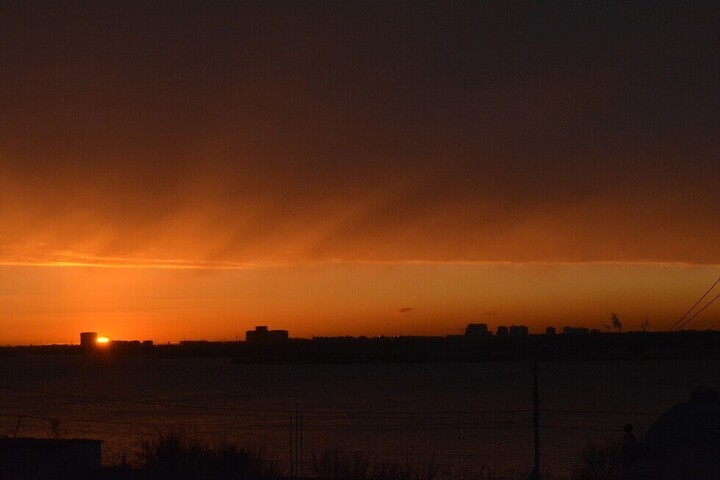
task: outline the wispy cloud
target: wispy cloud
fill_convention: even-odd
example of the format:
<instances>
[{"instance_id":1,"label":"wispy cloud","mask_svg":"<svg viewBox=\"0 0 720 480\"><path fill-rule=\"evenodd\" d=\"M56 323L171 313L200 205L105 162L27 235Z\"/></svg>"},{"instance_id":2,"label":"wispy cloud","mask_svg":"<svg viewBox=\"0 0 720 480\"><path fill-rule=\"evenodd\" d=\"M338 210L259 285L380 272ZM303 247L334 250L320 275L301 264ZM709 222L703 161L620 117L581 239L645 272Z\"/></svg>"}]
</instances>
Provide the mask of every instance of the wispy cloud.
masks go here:
<instances>
[{"instance_id":1,"label":"wispy cloud","mask_svg":"<svg viewBox=\"0 0 720 480\"><path fill-rule=\"evenodd\" d=\"M145 15L157 16L141 7L133 18L113 15L101 3L82 13L89 21L66 35L73 9L21 9L0 18L7 63L0 73L0 83L13 93L0 100L0 262L142 266L162 268L218 268L330 262L445 263L455 264L599 262L720 263L716 185L720 182L716 110L719 92L708 73L718 71L709 38L716 33L700 6L681 20L668 8L655 8L647 18L664 19L645 26L642 14L607 27L615 36L598 35L598 17L580 4L571 8L578 27L569 31L552 10L510 7L502 15L469 2L451 6L417 5L407 17L391 6L377 7L377 30L364 29L366 11L342 2L331 8L289 7L293 15L273 15L273 5L248 4L258 15L222 8L198 16L194 6L181 13L198 31L183 37L172 22L135 23ZM112 18L113 42L96 42L97 28ZM667 56L669 41L690 58L706 59L690 66L683 56ZM12 18L36 18L43 29L26 28ZM89 257L54 258L57 251L79 252ZM524 55L528 39L533 38L533 56ZM267 40L292 36L292 44ZM650 33L637 44L636 30ZM395 32L403 31L413 42L402 41ZM610 63L603 52L615 51Z\"/></svg>"}]
</instances>

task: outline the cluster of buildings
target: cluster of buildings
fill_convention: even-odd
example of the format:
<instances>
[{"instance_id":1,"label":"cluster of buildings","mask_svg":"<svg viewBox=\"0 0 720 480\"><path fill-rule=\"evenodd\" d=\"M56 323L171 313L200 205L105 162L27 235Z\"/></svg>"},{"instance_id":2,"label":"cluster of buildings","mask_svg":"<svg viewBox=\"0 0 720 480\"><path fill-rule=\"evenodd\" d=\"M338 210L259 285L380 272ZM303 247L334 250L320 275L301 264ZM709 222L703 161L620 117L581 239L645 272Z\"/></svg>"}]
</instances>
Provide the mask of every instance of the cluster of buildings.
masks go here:
<instances>
[{"instance_id":1,"label":"cluster of buildings","mask_svg":"<svg viewBox=\"0 0 720 480\"><path fill-rule=\"evenodd\" d=\"M105 346L112 346L113 350L124 349L130 350L153 347L154 343L152 340L146 340L142 341L138 340L110 340L104 337L99 337L97 332L88 332L80 332L80 345L83 350L88 351L92 351Z\"/></svg>"},{"instance_id":2,"label":"cluster of buildings","mask_svg":"<svg viewBox=\"0 0 720 480\"><path fill-rule=\"evenodd\" d=\"M529 335L529 327L524 325L498 326L493 334L486 323L468 323L465 329L464 336L470 338L481 338L493 336L500 337L523 337ZM110 344L114 349L121 348L144 348L153 346L153 340L135 340L128 341L120 340L109 340L103 337L99 337L97 332L80 332L80 345L82 349L90 351L96 349L104 344ZM252 330L245 331L246 344L251 345L262 346L281 345L289 340L289 330L271 330L266 326L257 326ZM561 333L565 335L583 335L600 333L599 330L582 327L564 326ZM189 345L213 343L219 342L195 341L181 341L179 345ZM545 334L551 336L557 333L555 327L546 327Z\"/></svg>"},{"instance_id":3,"label":"cluster of buildings","mask_svg":"<svg viewBox=\"0 0 720 480\"><path fill-rule=\"evenodd\" d=\"M519 325L504 326L502 325L497 327L495 335L499 337L505 337L509 336L514 337L529 336L529 326ZM489 329L487 324L483 323L470 323L466 326L464 335L467 337L476 338L494 335ZM596 329L590 329L586 327L578 327L564 326L562 329L562 334L567 335L578 335L597 334L602 332ZM555 327L550 326L545 328L545 335L556 335L557 332Z\"/></svg>"},{"instance_id":4,"label":"cluster of buildings","mask_svg":"<svg viewBox=\"0 0 720 480\"><path fill-rule=\"evenodd\" d=\"M155 343L151 340L112 340L99 336L97 332L87 331L80 333L80 346L83 351L90 352L105 350L133 352L145 351L152 348ZM266 326L256 326L254 330L246 331L246 342L247 346L266 347L281 346L289 341L289 330L271 330ZM236 342L229 342L198 340L181 340L177 346L189 350L205 350L217 347L222 347L238 343Z\"/></svg>"},{"instance_id":5,"label":"cluster of buildings","mask_svg":"<svg viewBox=\"0 0 720 480\"><path fill-rule=\"evenodd\" d=\"M246 343L255 345L272 344L280 344L289 340L289 332L286 330L269 330L267 326L256 326L254 330L246 331Z\"/></svg>"}]
</instances>

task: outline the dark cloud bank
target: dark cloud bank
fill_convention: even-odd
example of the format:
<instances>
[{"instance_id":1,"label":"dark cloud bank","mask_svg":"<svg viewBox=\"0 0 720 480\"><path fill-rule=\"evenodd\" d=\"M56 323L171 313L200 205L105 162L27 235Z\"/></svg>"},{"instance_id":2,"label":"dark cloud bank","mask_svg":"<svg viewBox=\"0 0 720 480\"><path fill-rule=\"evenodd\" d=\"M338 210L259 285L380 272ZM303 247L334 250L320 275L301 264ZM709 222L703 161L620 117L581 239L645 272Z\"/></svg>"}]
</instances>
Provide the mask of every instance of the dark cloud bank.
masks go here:
<instances>
[{"instance_id":1,"label":"dark cloud bank","mask_svg":"<svg viewBox=\"0 0 720 480\"><path fill-rule=\"evenodd\" d=\"M708 2L669 5L652 2L557 2L532 5L503 2L296 2L121 2L3 3L0 19L0 217L0 254L5 261L82 256L129 257L238 262L279 262L339 260L524 261L668 261L718 263L717 200L720 57L717 4Z\"/></svg>"}]
</instances>

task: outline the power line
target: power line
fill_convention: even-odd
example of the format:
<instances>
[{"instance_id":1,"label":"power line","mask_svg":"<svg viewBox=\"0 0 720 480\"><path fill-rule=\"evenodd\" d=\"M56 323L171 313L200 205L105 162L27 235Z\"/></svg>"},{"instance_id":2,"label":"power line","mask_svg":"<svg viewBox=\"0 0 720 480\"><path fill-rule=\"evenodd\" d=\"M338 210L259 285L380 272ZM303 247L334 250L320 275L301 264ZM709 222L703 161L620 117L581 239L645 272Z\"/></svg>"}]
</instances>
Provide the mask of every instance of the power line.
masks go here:
<instances>
[{"instance_id":1,"label":"power line","mask_svg":"<svg viewBox=\"0 0 720 480\"><path fill-rule=\"evenodd\" d=\"M14 414L0 413L0 416L5 417L10 417L15 418L19 417L37 420L86 423L92 423L112 425L135 426L141 426L154 427L161 426L164 424L158 423L130 422L124 421L103 420L99 419L86 419L72 418L52 417L22 414L16 415Z\"/></svg>"},{"instance_id":2,"label":"power line","mask_svg":"<svg viewBox=\"0 0 720 480\"><path fill-rule=\"evenodd\" d=\"M92 401L98 403L118 403L158 407L197 410L211 410L227 412L246 412L246 416L261 413L282 413L278 410L258 409L238 407L224 407L204 405L194 405L137 400L78 394L63 393L38 390L22 387L0 385L0 390L30 393L54 397L61 397L78 399Z\"/></svg>"},{"instance_id":3,"label":"power line","mask_svg":"<svg viewBox=\"0 0 720 480\"><path fill-rule=\"evenodd\" d=\"M697 316L719 298L720 298L720 294L719 294L715 297L709 302L694 314L683 322L678 328L678 330L682 329L688 323Z\"/></svg>"},{"instance_id":4,"label":"power line","mask_svg":"<svg viewBox=\"0 0 720 480\"><path fill-rule=\"evenodd\" d=\"M502 429L515 428L528 429L532 428L532 424L526 423L524 418L518 421L499 418L487 421L454 423L425 422L421 423L415 422L410 423L402 422L392 425L383 424L375 425L341 424L328 425L316 424L305 428L309 431L317 432L350 431L358 432L375 430L379 428L386 432L396 432L434 430L446 430L491 429ZM140 427L144 429L166 427L167 424L152 422L123 421L82 418L69 418L35 415L0 413L1 417L49 421L95 424L107 426L134 427ZM573 410L550 409L542 411L549 413L601 415L605 414L620 415L642 415L655 416L656 414L641 412L630 412L591 410ZM265 423L263 424L252 424L240 426L242 430L273 429L286 429L287 425ZM541 428L565 428L579 430L586 429L597 430L597 428L587 427L552 425L543 424ZM203 433L225 432L228 428L203 430ZM132 435L139 436L147 434L147 432L137 432ZM115 429L112 435L122 433ZM232 427L237 428L238 424Z\"/></svg>"},{"instance_id":5,"label":"power line","mask_svg":"<svg viewBox=\"0 0 720 480\"><path fill-rule=\"evenodd\" d=\"M717 284L720 283L720 277L715 282L700 298L677 322L670 328L670 331L673 331L692 311L707 295L711 291L712 291ZM686 325L684 324L677 328L679 329ZM693 316L691 319L695 317Z\"/></svg>"},{"instance_id":6,"label":"power line","mask_svg":"<svg viewBox=\"0 0 720 480\"><path fill-rule=\"evenodd\" d=\"M474 383L467 387L453 391L418 398L414 400L394 404L386 407L358 412L355 414L363 415L387 412L386 411L390 408L404 407L407 406L438 398L446 397L446 396L460 393L493 383L499 382L519 375L530 371L532 370L526 369L508 374L499 376L480 383Z\"/></svg>"},{"instance_id":7,"label":"power line","mask_svg":"<svg viewBox=\"0 0 720 480\"><path fill-rule=\"evenodd\" d=\"M316 420L305 430L316 433L359 432L379 430L395 434L409 431L430 432L441 430L464 432L471 430L479 432L485 429L530 429L534 427L526 416L531 410L515 410L505 409L466 411L431 410L413 411L397 411L398 408L452 395L505 380L531 371L524 369L472 384L463 388L419 397L372 410L350 411L317 410L303 411L303 415ZM184 404L115 398L78 394L63 394L21 387L0 386L2 390L23 392L41 395L79 399L108 404L116 403L189 410L172 412L146 412L157 415L187 415L227 417L259 417L265 414L265 419L278 417L278 421L245 425L228 423L228 429L206 421L204 425L211 428L196 431L201 434L225 433L231 430L287 429L286 411L276 410ZM48 416L21 415L21 417L47 421L63 421L103 425L115 436L141 437L150 435L153 428L163 424L159 423L81 418L60 418ZM541 425L541 429L572 430L594 432L617 432L616 428L610 428L600 419L591 420L580 425L569 418L567 422L557 421ZM681 386L685 389L688 385L663 382L652 382L573 371L542 369L547 372L661 386ZM629 412L593 410L555 410L549 409L542 412L584 415L653 415L645 412ZM519 415L511 420L500 418L480 419L466 418L481 415ZM146 430L128 432L121 428L129 426ZM720 296L720 295L687 320L691 320ZM336 419L346 420L330 425L322 421L331 422ZM360 420L377 420L375 424L361 422ZM358 424L352 422L353 417L361 417ZM96 430L84 430L95 434L100 431L100 427ZM18 417L18 415L0 414L4 417ZM300 457L300 465L307 463ZM122 412L132 416L135 412ZM445 417L451 421L442 421Z\"/></svg>"},{"instance_id":8,"label":"power line","mask_svg":"<svg viewBox=\"0 0 720 480\"><path fill-rule=\"evenodd\" d=\"M248 416L253 416L257 414L268 414L287 415L285 410L276 410L239 407L225 407L205 405L195 405L137 400L79 394L53 392L16 386L0 385L0 390L29 393L46 396L78 399L100 403L116 403L157 407L193 410L203 410L204 415L211 414L207 411L225 412L219 415ZM467 387L434 395L424 396L408 401L368 410L351 411L321 410L303 410L303 414L335 416L376 415L419 415L428 414L428 412L398 412L390 409L402 407L465 392L482 386L501 381L529 371L525 369L490 379L483 382L475 383ZM186 413L174 412L179 415Z\"/></svg>"},{"instance_id":9,"label":"power line","mask_svg":"<svg viewBox=\"0 0 720 480\"><path fill-rule=\"evenodd\" d=\"M660 382L646 381L621 377L617 377L605 375L586 373L572 371L552 369L543 369L544 372L548 372L562 374L580 376L584 377L606 379L630 383L657 386L665 386L689 388L692 388L696 385L684 384L680 383Z\"/></svg>"},{"instance_id":10,"label":"power line","mask_svg":"<svg viewBox=\"0 0 720 480\"><path fill-rule=\"evenodd\" d=\"M543 409L542 411L545 413L575 414L588 415L617 415L652 416L656 417L660 414L654 413L631 411L614 411L592 410L578 410L556 409Z\"/></svg>"}]
</instances>

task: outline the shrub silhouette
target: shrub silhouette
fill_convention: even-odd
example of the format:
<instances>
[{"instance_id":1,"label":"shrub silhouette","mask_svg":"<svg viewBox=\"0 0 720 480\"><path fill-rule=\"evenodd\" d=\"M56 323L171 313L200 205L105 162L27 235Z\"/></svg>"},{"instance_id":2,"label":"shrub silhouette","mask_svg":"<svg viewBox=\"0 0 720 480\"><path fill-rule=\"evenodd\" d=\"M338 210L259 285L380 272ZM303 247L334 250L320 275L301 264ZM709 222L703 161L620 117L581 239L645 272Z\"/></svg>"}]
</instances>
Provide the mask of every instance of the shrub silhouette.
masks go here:
<instances>
[{"instance_id":1,"label":"shrub silhouette","mask_svg":"<svg viewBox=\"0 0 720 480\"><path fill-rule=\"evenodd\" d=\"M233 445L210 446L197 441L192 441L180 433L171 432L161 435L157 440L143 443L140 457L141 463L140 467L141 477L156 480L193 480L197 479L218 480L252 480L262 478L267 468L260 452L252 452L246 449L241 449Z\"/></svg>"}]
</instances>

